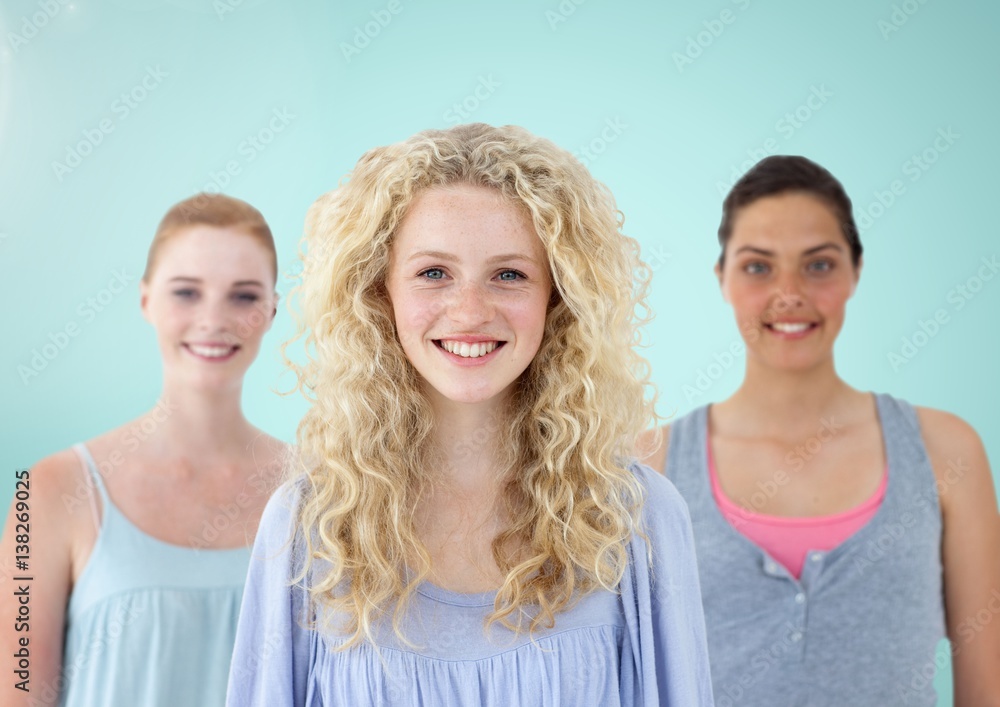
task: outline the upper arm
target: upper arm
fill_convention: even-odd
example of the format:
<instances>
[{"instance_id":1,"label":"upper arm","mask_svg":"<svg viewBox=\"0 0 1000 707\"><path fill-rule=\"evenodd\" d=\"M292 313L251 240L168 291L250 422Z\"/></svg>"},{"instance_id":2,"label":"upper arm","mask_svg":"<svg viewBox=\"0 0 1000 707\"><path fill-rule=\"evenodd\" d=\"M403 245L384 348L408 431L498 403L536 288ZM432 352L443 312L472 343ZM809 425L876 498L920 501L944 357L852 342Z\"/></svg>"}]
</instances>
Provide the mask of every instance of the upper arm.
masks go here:
<instances>
[{"instance_id":1,"label":"upper arm","mask_svg":"<svg viewBox=\"0 0 1000 707\"><path fill-rule=\"evenodd\" d=\"M55 689L62 666L63 636L66 606L71 589L71 547L73 512L63 499L70 497L80 472L79 461L70 450L42 459L17 483L0 542L0 575L5 581L0 596L0 650L3 672L8 677L0 687L1 703L12 706L32 704L55 704L58 697ZM28 693L15 688L11 672L14 668L14 654L27 647L30 680ZM17 556L22 556L23 566L17 566Z\"/></svg>"},{"instance_id":2,"label":"upper arm","mask_svg":"<svg viewBox=\"0 0 1000 707\"><path fill-rule=\"evenodd\" d=\"M673 705L713 705L705 622L696 553L689 512L686 503L670 481L645 471L644 475L648 495L644 509L645 528L652 548L653 562L650 573L644 579L649 584L650 616L643 621L653 631L651 655L655 661L661 701ZM637 572L641 582L643 572Z\"/></svg>"},{"instance_id":3,"label":"upper arm","mask_svg":"<svg viewBox=\"0 0 1000 707\"><path fill-rule=\"evenodd\" d=\"M264 511L253 547L238 623L228 682L227 705L246 707L266 707L273 705L305 704L310 657L309 635L302 625L304 614L303 588L290 585L301 567L303 549L296 531L297 488L292 482L281 487L273 494Z\"/></svg>"},{"instance_id":4,"label":"upper arm","mask_svg":"<svg viewBox=\"0 0 1000 707\"><path fill-rule=\"evenodd\" d=\"M917 408L925 444L937 480L943 520L942 558L944 571L945 604L948 636L952 643L954 680L956 705L1000 705L1000 591L1000 517L992 475L983 444L973 428L958 417L941 411Z\"/></svg>"},{"instance_id":5,"label":"upper arm","mask_svg":"<svg viewBox=\"0 0 1000 707\"><path fill-rule=\"evenodd\" d=\"M640 462L648 466L658 472L666 475L666 463L670 433L670 425L660 427L645 431L640 437L637 447Z\"/></svg>"}]
</instances>

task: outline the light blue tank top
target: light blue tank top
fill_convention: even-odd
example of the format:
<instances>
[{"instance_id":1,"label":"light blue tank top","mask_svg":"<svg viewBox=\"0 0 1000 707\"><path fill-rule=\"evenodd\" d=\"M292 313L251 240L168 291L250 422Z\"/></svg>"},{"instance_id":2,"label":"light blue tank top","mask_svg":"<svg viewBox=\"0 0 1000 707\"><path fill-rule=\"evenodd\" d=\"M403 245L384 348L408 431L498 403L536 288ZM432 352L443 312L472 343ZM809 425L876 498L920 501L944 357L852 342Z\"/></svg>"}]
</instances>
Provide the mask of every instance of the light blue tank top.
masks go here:
<instances>
[{"instance_id":1,"label":"light blue tank top","mask_svg":"<svg viewBox=\"0 0 1000 707\"><path fill-rule=\"evenodd\" d=\"M81 457L102 499L103 513L99 533L91 555L69 598L63 661L63 686L60 704L65 707L221 707L225 701L226 685L250 551L247 547L220 550L200 549L169 544L150 536L131 523L111 501L93 458L82 443L72 448Z\"/></svg>"},{"instance_id":2,"label":"light blue tank top","mask_svg":"<svg viewBox=\"0 0 1000 707\"><path fill-rule=\"evenodd\" d=\"M722 514L713 497L706 461L707 407L700 407L671 424L666 472L689 505L698 560L716 705L720 707L883 707L899 705L931 707L938 703L933 684L937 643L945 635L941 552L942 522L935 476L924 445L915 411L909 403L881 393L875 396L888 468L888 487L880 509L865 526L831 551L810 551L800 579L734 528Z\"/></svg>"}]
</instances>

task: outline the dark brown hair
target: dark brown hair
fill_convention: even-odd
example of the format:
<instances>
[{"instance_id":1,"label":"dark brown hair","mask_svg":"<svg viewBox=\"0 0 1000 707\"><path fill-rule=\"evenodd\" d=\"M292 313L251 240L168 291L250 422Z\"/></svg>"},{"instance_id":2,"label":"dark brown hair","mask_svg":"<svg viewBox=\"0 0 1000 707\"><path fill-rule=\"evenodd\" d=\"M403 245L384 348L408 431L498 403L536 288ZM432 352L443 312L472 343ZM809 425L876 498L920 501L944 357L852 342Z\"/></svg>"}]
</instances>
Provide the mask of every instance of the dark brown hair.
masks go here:
<instances>
[{"instance_id":1,"label":"dark brown hair","mask_svg":"<svg viewBox=\"0 0 1000 707\"><path fill-rule=\"evenodd\" d=\"M840 224L843 235L849 247L854 268L858 266L863 250L852 211L852 203L842 185L828 170L804 157L789 155L774 155L765 158L756 164L735 183L724 200L722 220L718 232L720 246L719 267L723 266L726 246L731 235L734 220L739 210L761 198L791 192L798 192L810 194L821 200L829 207Z\"/></svg>"}]
</instances>

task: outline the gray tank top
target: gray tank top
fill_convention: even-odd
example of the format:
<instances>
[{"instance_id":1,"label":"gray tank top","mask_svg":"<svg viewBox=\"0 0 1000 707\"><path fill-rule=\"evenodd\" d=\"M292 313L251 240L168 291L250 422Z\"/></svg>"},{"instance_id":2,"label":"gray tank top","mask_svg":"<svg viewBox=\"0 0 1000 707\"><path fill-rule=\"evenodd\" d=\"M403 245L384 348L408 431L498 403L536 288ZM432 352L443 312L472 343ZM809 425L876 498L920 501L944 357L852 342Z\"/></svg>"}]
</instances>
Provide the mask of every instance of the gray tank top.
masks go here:
<instances>
[{"instance_id":1,"label":"gray tank top","mask_svg":"<svg viewBox=\"0 0 1000 707\"><path fill-rule=\"evenodd\" d=\"M732 526L721 513L713 497L707 465L707 406L700 407L671 424L666 471L689 505L697 551L716 707L873 707L937 705L933 682L936 646L944 634L941 547L942 525L936 480L923 443L915 411L909 403L884 394L875 395L888 467L888 483L884 499L873 519L831 552L809 552L800 580Z\"/></svg>"}]
</instances>

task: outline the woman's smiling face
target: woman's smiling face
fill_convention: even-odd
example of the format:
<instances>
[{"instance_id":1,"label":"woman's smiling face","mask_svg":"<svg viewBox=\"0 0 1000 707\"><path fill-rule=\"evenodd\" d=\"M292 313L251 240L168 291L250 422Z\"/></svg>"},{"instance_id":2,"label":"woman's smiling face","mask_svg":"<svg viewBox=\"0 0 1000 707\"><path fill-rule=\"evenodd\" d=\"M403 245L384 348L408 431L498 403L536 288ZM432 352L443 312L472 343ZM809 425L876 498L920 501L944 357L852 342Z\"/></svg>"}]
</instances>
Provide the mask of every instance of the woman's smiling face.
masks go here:
<instances>
[{"instance_id":1,"label":"woman's smiling face","mask_svg":"<svg viewBox=\"0 0 1000 707\"><path fill-rule=\"evenodd\" d=\"M274 274L270 253L252 237L238 229L200 225L188 228L172 236L163 245L148 281L140 283L142 315L156 328L166 376L178 376L197 387L224 387L241 385L243 376L257 354L263 334L269 329L275 312Z\"/></svg>"},{"instance_id":2,"label":"woman's smiling face","mask_svg":"<svg viewBox=\"0 0 1000 707\"><path fill-rule=\"evenodd\" d=\"M819 198L805 192L787 192L758 199L737 211L726 248L723 266L715 266L725 300L732 305L749 354L768 367L799 370L810 368L832 357L833 345L843 323L846 303L854 291L861 271L852 264L850 249L833 211Z\"/></svg>"},{"instance_id":3,"label":"woman's smiling face","mask_svg":"<svg viewBox=\"0 0 1000 707\"><path fill-rule=\"evenodd\" d=\"M431 397L463 403L478 403L499 399L529 366L541 344L552 286L546 252L525 209L504 199L496 189L462 184L427 189L414 199L393 240L387 284L399 340L408 359L421 376Z\"/></svg>"}]
</instances>

